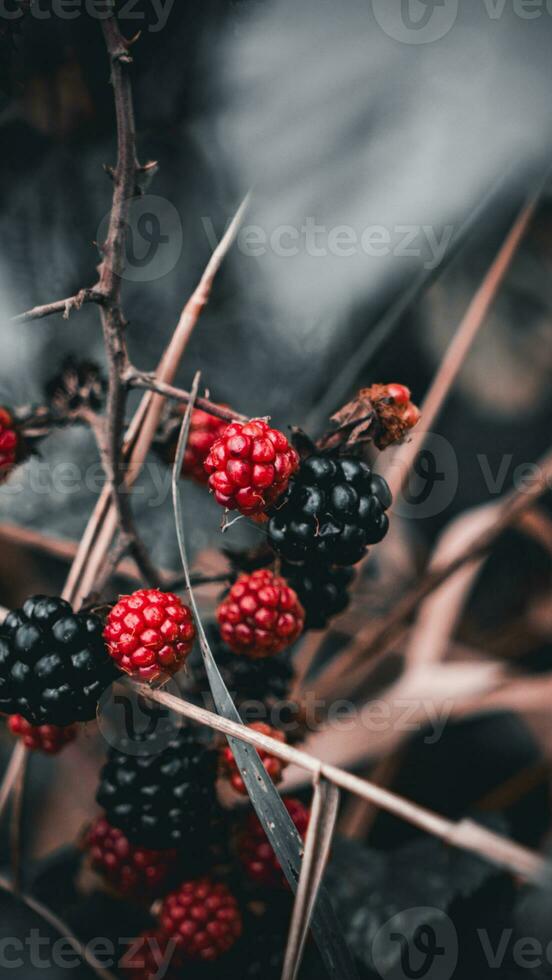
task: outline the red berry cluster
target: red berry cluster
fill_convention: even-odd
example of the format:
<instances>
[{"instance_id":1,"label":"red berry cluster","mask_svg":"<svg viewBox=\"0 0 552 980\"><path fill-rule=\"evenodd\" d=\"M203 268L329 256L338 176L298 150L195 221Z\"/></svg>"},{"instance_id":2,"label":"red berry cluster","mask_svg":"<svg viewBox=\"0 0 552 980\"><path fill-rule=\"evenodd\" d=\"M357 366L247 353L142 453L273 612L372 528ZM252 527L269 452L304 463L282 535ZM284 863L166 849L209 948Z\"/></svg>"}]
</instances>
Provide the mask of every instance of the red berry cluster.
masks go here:
<instances>
[{"instance_id":1,"label":"red berry cluster","mask_svg":"<svg viewBox=\"0 0 552 980\"><path fill-rule=\"evenodd\" d=\"M220 750L220 773L223 779L228 780L235 791L242 795L247 795L247 790L229 745ZM275 784L279 783L287 763L272 755L267 751L259 749L258 754L269 776ZM256 722L246 726L250 729L271 737L282 743L286 743L286 737L282 732L262 722Z\"/></svg>"},{"instance_id":2,"label":"red berry cluster","mask_svg":"<svg viewBox=\"0 0 552 980\"><path fill-rule=\"evenodd\" d=\"M141 897L144 893L150 897L161 891L174 865L177 855L176 849L153 850L135 846L128 840L121 830L110 825L104 817L99 817L88 830L84 843L93 868L102 875L113 888L125 896Z\"/></svg>"},{"instance_id":3,"label":"red berry cluster","mask_svg":"<svg viewBox=\"0 0 552 980\"><path fill-rule=\"evenodd\" d=\"M246 423L235 422L228 425L213 445L205 461L205 470L209 478L209 485L218 503L230 510L237 510L245 516L258 516L264 513L286 489L290 478L299 465L299 456L283 433L270 427L264 419L254 419Z\"/></svg>"},{"instance_id":4,"label":"red berry cluster","mask_svg":"<svg viewBox=\"0 0 552 980\"><path fill-rule=\"evenodd\" d=\"M14 426L14 420L9 410L4 407L0 407L0 483L7 479L16 462L19 438Z\"/></svg>"},{"instance_id":5,"label":"red berry cluster","mask_svg":"<svg viewBox=\"0 0 552 980\"><path fill-rule=\"evenodd\" d=\"M254 659L267 657L280 652L298 638L303 629L305 614L296 593L285 580L266 569L260 569L248 574L244 574L239 577L219 606L217 612L221 635L225 643L236 653L246 655Z\"/></svg>"},{"instance_id":6,"label":"red berry cluster","mask_svg":"<svg viewBox=\"0 0 552 980\"><path fill-rule=\"evenodd\" d=\"M156 589L143 589L122 597L109 613L103 635L107 643L108 651L123 671L135 675L144 680L152 680L163 674L173 674L180 668L191 651L196 633L191 611L176 595Z\"/></svg>"},{"instance_id":7,"label":"red berry cluster","mask_svg":"<svg viewBox=\"0 0 552 980\"><path fill-rule=\"evenodd\" d=\"M162 934L175 942L178 952L187 960L213 961L231 949L242 934L242 918L237 901L225 884L204 877L200 879L186 882L164 899L159 912L159 920Z\"/></svg>"},{"instance_id":8,"label":"red berry cluster","mask_svg":"<svg viewBox=\"0 0 552 980\"><path fill-rule=\"evenodd\" d=\"M12 733L20 738L28 749L53 755L58 753L68 744L76 740L78 731L77 725L71 725L64 727L49 724L33 726L22 716L17 714L9 716L8 727Z\"/></svg>"},{"instance_id":9,"label":"red berry cluster","mask_svg":"<svg viewBox=\"0 0 552 980\"><path fill-rule=\"evenodd\" d=\"M245 819L238 835L237 842L237 853L244 870L249 878L258 884L267 887L275 887L286 886L286 881L280 865L271 845L258 818L254 812L250 812ZM283 802L291 818L300 837L304 840L308 827L310 812L300 801L294 798L284 798Z\"/></svg>"},{"instance_id":10,"label":"red berry cluster","mask_svg":"<svg viewBox=\"0 0 552 980\"><path fill-rule=\"evenodd\" d=\"M195 409L192 414L189 434L184 456L182 470L182 475L190 477L200 483L205 484L209 481L204 466L205 461L213 445L227 427L228 422L199 409ZM228 408L224 404L220 407Z\"/></svg>"}]
</instances>

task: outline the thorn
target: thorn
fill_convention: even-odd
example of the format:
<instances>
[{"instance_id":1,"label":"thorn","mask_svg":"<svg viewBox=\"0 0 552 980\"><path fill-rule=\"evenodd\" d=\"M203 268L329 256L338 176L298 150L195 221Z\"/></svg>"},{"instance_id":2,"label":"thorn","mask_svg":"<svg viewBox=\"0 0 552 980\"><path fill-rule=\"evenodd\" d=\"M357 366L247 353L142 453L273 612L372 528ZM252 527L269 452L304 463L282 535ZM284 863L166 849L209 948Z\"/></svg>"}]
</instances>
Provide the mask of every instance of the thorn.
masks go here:
<instances>
[{"instance_id":1,"label":"thorn","mask_svg":"<svg viewBox=\"0 0 552 980\"><path fill-rule=\"evenodd\" d=\"M159 167L158 161L154 161L152 160L138 167L138 173L148 173L151 171L156 171Z\"/></svg>"},{"instance_id":2,"label":"thorn","mask_svg":"<svg viewBox=\"0 0 552 980\"><path fill-rule=\"evenodd\" d=\"M115 170L113 166L106 164L102 164L103 168L106 174L113 180L117 179L116 178Z\"/></svg>"},{"instance_id":3,"label":"thorn","mask_svg":"<svg viewBox=\"0 0 552 980\"><path fill-rule=\"evenodd\" d=\"M125 39L125 43L127 47L128 48L129 48L135 44L140 38L142 34L142 30L138 30L135 35L128 39Z\"/></svg>"}]
</instances>

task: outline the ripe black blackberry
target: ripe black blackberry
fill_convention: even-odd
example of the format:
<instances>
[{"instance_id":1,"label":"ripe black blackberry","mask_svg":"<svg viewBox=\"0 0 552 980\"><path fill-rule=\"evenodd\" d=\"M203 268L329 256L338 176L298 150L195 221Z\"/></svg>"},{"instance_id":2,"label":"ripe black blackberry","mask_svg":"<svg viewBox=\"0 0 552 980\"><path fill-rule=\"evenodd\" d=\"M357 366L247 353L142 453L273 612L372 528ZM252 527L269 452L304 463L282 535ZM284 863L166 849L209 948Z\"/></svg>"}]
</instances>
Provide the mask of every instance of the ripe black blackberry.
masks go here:
<instances>
[{"instance_id":1,"label":"ripe black blackberry","mask_svg":"<svg viewBox=\"0 0 552 980\"><path fill-rule=\"evenodd\" d=\"M97 615L74 613L69 603L59 598L37 595L27 599L22 608L9 613L0 629L0 713L19 714L33 725L53 725L64 727L76 722L85 722L95 718L99 697L119 673L105 649L102 633L103 626Z\"/></svg>"},{"instance_id":2,"label":"ripe black blackberry","mask_svg":"<svg viewBox=\"0 0 552 980\"><path fill-rule=\"evenodd\" d=\"M346 609L350 600L348 588L354 577L353 569L346 567L326 566L322 564L315 565L282 563L281 574L295 590L306 613L305 629L322 629L327 625L328 621Z\"/></svg>"},{"instance_id":3,"label":"ripe black blackberry","mask_svg":"<svg viewBox=\"0 0 552 980\"><path fill-rule=\"evenodd\" d=\"M265 706L268 714L271 706L287 699L294 673L289 652L285 651L273 657L257 660L237 655L226 646L220 636L218 625L211 623L207 628L208 640L221 675L238 708L247 702L256 702ZM209 686L202 659L193 665L192 670L196 688L203 693L209 692ZM257 714L253 720L260 720Z\"/></svg>"},{"instance_id":4,"label":"ripe black blackberry","mask_svg":"<svg viewBox=\"0 0 552 980\"><path fill-rule=\"evenodd\" d=\"M346 566L356 564L364 555L368 546L382 540L388 529L388 519L385 512L392 502L387 482L364 462L355 458L316 453L303 460L298 472L291 480L282 501L271 509L268 530L269 543L279 555L291 562L323 561L327 564Z\"/></svg>"},{"instance_id":5,"label":"ripe black blackberry","mask_svg":"<svg viewBox=\"0 0 552 980\"><path fill-rule=\"evenodd\" d=\"M122 830L131 842L155 849L186 846L188 853L204 857L209 844L210 831L215 809L216 753L206 748L186 727L177 730L166 745L159 752L156 724L150 724L147 733L125 737L118 749L112 749L102 770L96 799L106 812L106 817L110 824Z\"/></svg>"}]
</instances>

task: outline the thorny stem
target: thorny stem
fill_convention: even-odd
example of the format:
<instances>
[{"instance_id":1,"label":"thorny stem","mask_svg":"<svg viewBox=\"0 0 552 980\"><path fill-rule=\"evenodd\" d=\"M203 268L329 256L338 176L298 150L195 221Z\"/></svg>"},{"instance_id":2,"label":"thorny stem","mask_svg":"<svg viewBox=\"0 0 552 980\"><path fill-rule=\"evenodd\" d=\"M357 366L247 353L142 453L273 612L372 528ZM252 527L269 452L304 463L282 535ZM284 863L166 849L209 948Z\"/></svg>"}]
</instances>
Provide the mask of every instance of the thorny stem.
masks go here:
<instances>
[{"instance_id":1,"label":"thorny stem","mask_svg":"<svg viewBox=\"0 0 552 980\"><path fill-rule=\"evenodd\" d=\"M117 162L113 175L114 189L107 236L102 248L103 258L101 265L98 288L103 298L100 313L108 362L108 390L106 412L106 444L100 443L99 447L103 465L110 484L113 502L117 510L121 532L128 544L128 548L148 583L156 584L157 572L136 532L129 498L125 491L124 470L122 451L127 390L122 378L128 362L124 332L126 324L121 305L122 281L125 265L126 234L130 204L135 194L139 167L136 157L136 140L129 67L131 59L128 53L128 43L120 33L115 15L102 20L102 28L110 59L117 128Z\"/></svg>"},{"instance_id":2,"label":"thorny stem","mask_svg":"<svg viewBox=\"0 0 552 980\"><path fill-rule=\"evenodd\" d=\"M131 387L147 389L184 404L188 404L191 396L189 391L172 386L156 379L155 375L139 371L129 366L122 379ZM195 400L195 406L229 423L234 421L249 422L248 417L231 409L226 408L208 399L198 396Z\"/></svg>"},{"instance_id":3,"label":"thorny stem","mask_svg":"<svg viewBox=\"0 0 552 980\"><path fill-rule=\"evenodd\" d=\"M65 320L69 318L70 313L74 310L80 310L85 303L92 303L102 304L104 301L104 296L98 287L83 289L75 295L68 298L42 305L36 306L31 309L12 318L12 322L17 323L24 323L39 319L45 318L58 313L62 313Z\"/></svg>"}]
</instances>

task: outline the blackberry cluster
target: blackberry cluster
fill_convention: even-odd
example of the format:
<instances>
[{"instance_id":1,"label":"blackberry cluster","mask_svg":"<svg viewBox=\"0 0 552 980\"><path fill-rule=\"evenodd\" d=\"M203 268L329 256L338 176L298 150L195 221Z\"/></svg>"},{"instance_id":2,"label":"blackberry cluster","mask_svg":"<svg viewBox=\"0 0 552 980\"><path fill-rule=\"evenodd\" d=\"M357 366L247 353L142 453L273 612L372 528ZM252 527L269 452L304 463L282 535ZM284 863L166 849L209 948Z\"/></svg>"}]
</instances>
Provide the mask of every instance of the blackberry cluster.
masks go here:
<instances>
[{"instance_id":1,"label":"blackberry cluster","mask_svg":"<svg viewBox=\"0 0 552 980\"><path fill-rule=\"evenodd\" d=\"M346 567L327 566L323 564L315 565L296 565L289 563L283 563L281 570L282 575L296 592L305 611L305 629L323 629L331 618L344 611L349 604L350 598L348 589L354 577L353 569Z\"/></svg>"},{"instance_id":2,"label":"blackberry cluster","mask_svg":"<svg viewBox=\"0 0 552 980\"><path fill-rule=\"evenodd\" d=\"M96 615L74 613L69 603L59 598L36 595L26 600L22 608L9 613L0 629L0 713L21 715L33 726L50 725L65 727L77 722L86 722L95 718L99 697L119 673L104 647L101 621Z\"/></svg>"},{"instance_id":3,"label":"blackberry cluster","mask_svg":"<svg viewBox=\"0 0 552 980\"><path fill-rule=\"evenodd\" d=\"M207 849L211 821L215 807L216 754L209 750L186 728L178 729L160 753L156 741L156 725L151 725L147 733L124 739L119 749L112 749L102 771L96 800L105 810L106 818L111 825L120 829L132 843L156 850L184 846L193 840L193 849L199 853Z\"/></svg>"},{"instance_id":4,"label":"blackberry cluster","mask_svg":"<svg viewBox=\"0 0 552 980\"><path fill-rule=\"evenodd\" d=\"M272 508L268 531L270 545L285 560L293 562L321 562L343 566L353 565L362 559L369 545L380 542L388 531L387 511L392 501L387 483L364 462L355 458L334 456L316 453L303 461L297 474L292 478L281 502Z\"/></svg>"},{"instance_id":5,"label":"blackberry cluster","mask_svg":"<svg viewBox=\"0 0 552 980\"><path fill-rule=\"evenodd\" d=\"M389 523L386 512L393 501L387 483L362 460L325 452L315 452L303 460L298 472L292 477L284 497L270 512L268 539L273 549L283 560L281 572L295 591L305 611L305 629L323 629L330 619L344 611L349 603L349 588L353 575L351 567L362 559L370 545L381 541L387 532Z\"/></svg>"}]
</instances>

